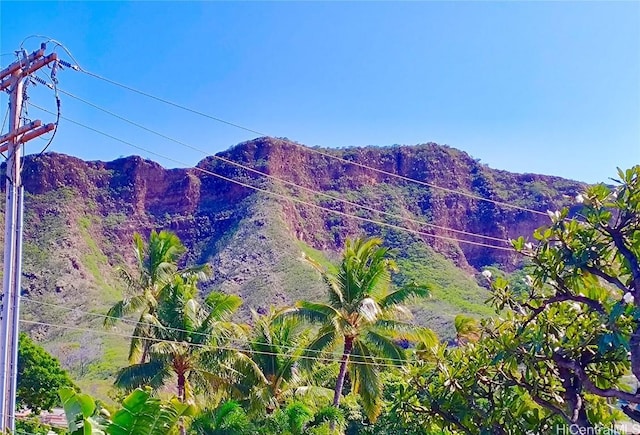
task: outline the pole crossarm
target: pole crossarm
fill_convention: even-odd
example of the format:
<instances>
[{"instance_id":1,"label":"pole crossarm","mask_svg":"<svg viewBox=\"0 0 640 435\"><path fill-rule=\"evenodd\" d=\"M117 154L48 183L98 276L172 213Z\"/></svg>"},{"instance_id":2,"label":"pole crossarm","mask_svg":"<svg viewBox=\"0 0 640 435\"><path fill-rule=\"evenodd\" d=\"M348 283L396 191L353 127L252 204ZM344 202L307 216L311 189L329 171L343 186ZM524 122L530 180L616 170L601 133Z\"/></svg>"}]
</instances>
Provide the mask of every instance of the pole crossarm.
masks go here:
<instances>
[{"instance_id":1,"label":"pole crossarm","mask_svg":"<svg viewBox=\"0 0 640 435\"><path fill-rule=\"evenodd\" d=\"M45 57L38 59L33 63L27 65L20 73L20 69L14 70L11 74L15 77L17 73L21 78L27 76L33 72L34 72L46 65L50 63L58 60L56 52ZM10 77L5 79L0 82L0 91L5 89L11 86L13 79Z\"/></svg>"},{"instance_id":2,"label":"pole crossarm","mask_svg":"<svg viewBox=\"0 0 640 435\"><path fill-rule=\"evenodd\" d=\"M42 125L42 121L36 120L28 124L22 126L16 130L12 132L0 136L0 151L5 152L8 144L4 143L11 140L16 137L25 133L30 130L34 129Z\"/></svg>"},{"instance_id":3,"label":"pole crossarm","mask_svg":"<svg viewBox=\"0 0 640 435\"><path fill-rule=\"evenodd\" d=\"M47 133L55 129L56 127L55 123L50 123L43 126L33 129L22 136L16 139L16 144L22 144L28 142L28 141ZM0 151L4 151L2 146L0 146Z\"/></svg>"},{"instance_id":4,"label":"pole crossarm","mask_svg":"<svg viewBox=\"0 0 640 435\"><path fill-rule=\"evenodd\" d=\"M3 79L8 76L30 64L36 60L44 56L45 49L42 47L29 55L28 55L26 59L22 59L14 62L7 67L0 71L0 79Z\"/></svg>"}]
</instances>

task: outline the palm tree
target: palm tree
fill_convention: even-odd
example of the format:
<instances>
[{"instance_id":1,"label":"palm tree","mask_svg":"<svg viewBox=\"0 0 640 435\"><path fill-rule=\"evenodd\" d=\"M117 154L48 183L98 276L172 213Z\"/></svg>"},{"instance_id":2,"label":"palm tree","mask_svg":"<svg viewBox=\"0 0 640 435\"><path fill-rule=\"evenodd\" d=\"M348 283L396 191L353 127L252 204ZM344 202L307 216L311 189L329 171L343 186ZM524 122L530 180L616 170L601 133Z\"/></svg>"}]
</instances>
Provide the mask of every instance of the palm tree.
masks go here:
<instances>
[{"instance_id":1,"label":"palm tree","mask_svg":"<svg viewBox=\"0 0 640 435\"><path fill-rule=\"evenodd\" d=\"M248 343L247 353L261 373L264 382L246 376L241 387L245 390L243 396L248 399L250 408L254 411L272 413L288 398L295 396L312 400L320 398L330 397L332 391L317 385L311 373L299 369L299 362L304 356L305 349L310 342L311 334L309 327L298 318L281 316L281 311L273 310L263 316L253 311L253 328Z\"/></svg>"},{"instance_id":2,"label":"palm tree","mask_svg":"<svg viewBox=\"0 0 640 435\"><path fill-rule=\"evenodd\" d=\"M158 306L154 316L147 316L151 321L148 360L138 364L133 364L120 370L115 385L128 390L146 385L156 389L164 385L172 378L176 378L177 396L182 403L194 403L196 394L201 393L211 398L215 396L220 386L226 386L237 382L240 371L234 367L253 367L250 359L229 344L229 340L243 333L242 327L228 320L241 304L241 299L237 296L212 292L202 305L197 299L196 279L177 276L168 288L162 301Z\"/></svg>"},{"instance_id":3,"label":"palm tree","mask_svg":"<svg viewBox=\"0 0 640 435\"><path fill-rule=\"evenodd\" d=\"M288 311L284 315L302 318L318 324L318 332L308 346L305 356L308 360L315 359L324 351L339 349L341 354L339 371L334 391L333 405L338 408L346 375L349 370L353 390L361 397L364 409L370 419L375 420L381 409L380 399L383 388L378 374L383 364L401 366L405 361L405 352L398 340L403 339L420 339L421 331L408 322L411 313L400 304L414 297L427 297L429 292L425 287L415 285L395 290L390 287L390 273L397 268L387 248L382 247L382 241L376 237L368 239L347 240L339 269L334 273L322 272L328 291L329 303L299 302L294 309ZM431 335L422 333L422 339Z\"/></svg>"},{"instance_id":4,"label":"palm tree","mask_svg":"<svg viewBox=\"0 0 640 435\"><path fill-rule=\"evenodd\" d=\"M147 361L149 349L152 343L144 338L150 335L149 324L153 322L155 312L164 292L171 284L176 276L206 278L210 273L210 267L206 265L197 266L180 270L177 263L187 250L180 240L174 233L167 231L157 232L153 230L150 235L147 245L140 234L135 233L133 237L134 254L136 259L137 272L135 276L124 269L120 269L121 276L127 286L128 294L121 300L114 304L108 312L104 322L104 327L112 327L120 319L136 312L140 313L130 346L129 357L130 363Z\"/></svg>"}]
</instances>

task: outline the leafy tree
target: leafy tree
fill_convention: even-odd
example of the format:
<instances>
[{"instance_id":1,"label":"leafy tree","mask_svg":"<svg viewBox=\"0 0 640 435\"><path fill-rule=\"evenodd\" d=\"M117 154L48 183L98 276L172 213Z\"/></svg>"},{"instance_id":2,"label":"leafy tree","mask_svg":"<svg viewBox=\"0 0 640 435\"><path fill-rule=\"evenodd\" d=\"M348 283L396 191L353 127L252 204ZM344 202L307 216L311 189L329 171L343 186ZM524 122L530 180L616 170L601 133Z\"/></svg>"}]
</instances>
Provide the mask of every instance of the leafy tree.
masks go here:
<instances>
[{"instance_id":1,"label":"leafy tree","mask_svg":"<svg viewBox=\"0 0 640 435\"><path fill-rule=\"evenodd\" d=\"M530 260L526 292L515 288L505 277L489 277L493 291L491 301L502 317L484 321L479 340L454 349L443 347L431 355L425 353L395 405L404 419L421 418L425 423L468 434L481 434L485 429L501 433L541 432L561 425L575 428L582 433L595 430L596 425L611 425L622 420L621 410L634 421L640 421L640 393L637 389L637 381L640 377L640 183L640 165L626 171L620 171L616 186L597 185L590 187L576 198L583 206L575 218L568 218L569 210L550 212L551 224L534 232L535 243L519 238L512 245ZM632 382L627 381L629 373L636 379Z\"/></svg>"},{"instance_id":2,"label":"leafy tree","mask_svg":"<svg viewBox=\"0 0 640 435\"><path fill-rule=\"evenodd\" d=\"M252 435L257 432L256 428L249 419L245 410L236 401L226 401L214 410L206 410L197 415L190 426L190 433L197 435Z\"/></svg>"},{"instance_id":3,"label":"leafy tree","mask_svg":"<svg viewBox=\"0 0 640 435\"><path fill-rule=\"evenodd\" d=\"M42 423L37 416L30 416L24 418L16 419L15 424L15 434L41 435L60 434L67 433L64 430L57 428L52 427L48 425Z\"/></svg>"},{"instance_id":4,"label":"leafy tree","mask_svg":"<svg viewBox=\"0 0 640 435\"><path fill-rule=\"evenodd\" d=\"M305 351L305 361L310 362L321 356L323 351L339 350L341 356L339 372L334 391L333 405L338 408L348 370L353 391L361 397L365 411L371 420L375 420L381 409L382 386L379 375L382 359L386 358L389 364L400 366L406 361L405 351L397 340L404 338L415 338L419 335L417 328L407 321L409 312L400 304L416 296L426 296L429 292L423 287L413 286L395 290L390 289L390 272L395 269L395 263L390 257L388 249L381 247L382 241L378 238L347 240L338 273L323 272L323 276L328 288L329 303L308 302L303 301L296 304L296 308L288 311L284 315L297 317L319 324L318 332ZM425 331L423 338L429 335Z\"/></svg>"},{"instance_id":5,"label":"leafy tree","mask_svg":"<svg viewBox=\"0 0 640 435\"><path fill-rule=\"evenodd\" d=\"M18 365L16 399L17 409L26 408L30 409L32 413L37 414L42 410L50 410L60 403L57 393L58 389L65 386L73 387L73 383L66 372L60 366L59 362L42 348L36 344L25 334L21 332L19 340Z\"/></svg>"},{"instance_id":6,"label":"leafy tree","mask_svg":"<svg viewBox=\"0 0 640 435\"><path fill-rule=\"evenodd\" d=\"M516 361L539 377L530 379L529 391L543 406L561 416L568 423L574 423L587 428L603 419L597 408L598 400L588 401L588 395L618 400L629 418L640 422L640 413L634 407L640 403L640 391L630 391L623 381L629 371L640 380L640 165L626 171L618 170L620 178L613 187L602 184L593 186L576 198L582 205L578 218L568 219L568 209L550 213L551 224L534 232L535 244L520 238L514 242L514 247L531 261L529 291L523 296L516 296L508 283L498 278L493 284L494 294L493 302L498 309L509 308L508 327L495 328L496 332L510 341L502 355L504 362Z\"/></svg>"},{"instance_id":7,"label":"leafy tree","mask_svg":"<svg viewBox=\"0 0 640 435\"><path fill-rule=\"evenodd\" d=\"M130 363L147 361L149 348L153 342L145 339L150 333L148 325L152 322L158 306L165 292L172 284L176 276L187 278L191 277L206 278L210 273L209 265L202 265L180 270L177 264L187 250L180 240L174 233L167 231L152 231L147 244L138 232L133 235L133 244L137 270L137 274L133 274L124 269L120 269L120 274L127 287L127 292L124 298L116 303L108 312L104 322L105 327L112 327L120 319L134 313L140 313L138 322L135 328L129 354Z\"/></svg>"},{"instance_id":8,"label":"leafy tree","mask_svg":"<svg viewBox=\"0 0 640 435\"><path fill-rule=\"evenodd\" d=\"M518 368L495 362L497 351L487 340L483 339L475 343L468 343L461 347L449 347L442 345L432 348L430 353L421 353L424 359L414 365L405 381L397 382L389 411L394 417L389 425L394 429L423 427L428 434L447 433L464 433L469 435L494 434L499 435L549 432L552 426L561 422L554 414L538 405L529 397L526 389L510 382L509 372Z\"/></svg>"}]
</instances>

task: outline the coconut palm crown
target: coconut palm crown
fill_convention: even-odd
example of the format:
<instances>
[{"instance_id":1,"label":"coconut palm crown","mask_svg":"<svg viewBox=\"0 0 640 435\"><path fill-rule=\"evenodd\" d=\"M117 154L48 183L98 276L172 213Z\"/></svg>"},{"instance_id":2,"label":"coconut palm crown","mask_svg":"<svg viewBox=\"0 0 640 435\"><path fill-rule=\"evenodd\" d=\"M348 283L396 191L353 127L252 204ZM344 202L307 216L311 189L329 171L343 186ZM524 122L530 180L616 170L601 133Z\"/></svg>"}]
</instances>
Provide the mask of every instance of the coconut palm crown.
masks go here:
<instances>
[{"instance_id":1,"label":"coconut palm crown","mask_svg":"<svg viewBox=\"0 0 640 435\"><path fill-rule=\"evenodd\" d=\"M153 322L156 310L161 300L173 283L176 276L180 276L186 279L194 277L200 280L206 279L211 273L209 265L201 265L183 269L179 269L178 263L186 251L178 236L171 232L163 230L159 232L151 231L147 244L139 233L135 233L133 237L133 245L136 262L136 273L131 273L123 268L119 269L121 277L126 285L126 290L123 299L114 304L108 312L104 322L104 327L113 327L117 321L134 313L139 313L139 318L130 344L129 359L130 363L145 362L152 342L145 339L151 332L148 325Z\"/></svg>"},{"instance_id":2,"label":"coconut palm crown","mask_svg":"<svg viewBox=\"0 0 640 435\"><path fill-rule=\"evenodd\" d=\"M433 333L410 323L410 312L401 304L413 298L429 296L427 287L414 285L398 289L391 288L391 272L396 270L396 265L387 248L381 246L383 242L378 238L361 239L347 240L339 268L334 272L321 271L327 286L329 303L322 303L301 301L284 315L300 317L319 326L317 334L307 347L305 358L300 363L317 361L322 355L332 359L332 352L341 351L340 368L334 391L333 406L339 406L345 379L348 370L353 392L360 396L365 411L371 420L375 420L381 409L382 384L379 375L381 368L388 365L401 366L406 360L406 352L400 344L402 339L434 341Z\"/></svg>"},{"instance_id":3,"label":"coconut palm crown","mask_svg":"<svg viewBox=\"0 0 640 435\"><path fill-rule=\"evenodd\" d=\"M156 389L166 385L172 378L176 378L177 396L181 402L194 403L197 394L202 394L206 399L227 394L238 381L240 374L251 371L254 365L248 357L236 350L230 343L234 338L244 335L243 328L229 320L243 302L238 296L212 292L205 299L204 303L199 302L197 297L196 278L186 280L182 277L176 277L151 319L150 328L148 361L131 365L120 370L115 383L119 387L129 390L146 385ZM252 374L252 378L257 378L262 374L256 369Z\"/></svg>"}]
</instances>

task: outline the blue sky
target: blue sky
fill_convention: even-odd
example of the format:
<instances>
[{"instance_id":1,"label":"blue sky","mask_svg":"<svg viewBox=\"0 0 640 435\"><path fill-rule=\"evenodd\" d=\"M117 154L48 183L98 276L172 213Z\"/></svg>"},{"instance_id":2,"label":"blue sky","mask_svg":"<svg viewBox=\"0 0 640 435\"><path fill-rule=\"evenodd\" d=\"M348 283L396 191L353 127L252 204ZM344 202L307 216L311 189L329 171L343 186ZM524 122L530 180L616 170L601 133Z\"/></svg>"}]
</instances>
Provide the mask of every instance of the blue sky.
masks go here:
<instances>
[{"instance_id":1,"label":"blue sky","mask_svg":"<svg viewBox=\"0 0 640 435\"><path fill-rule=\"evenodd\" d=\"M459 148L493 167L514 171L553 174L595 183L615 174L615 166L627 167L640 163L640 2L424 2L418 3L314 2L23 2L1 1L0 53L12 53L29 34L46 35L63 43L85 69L139 89L274 136L285 136L307 145L338 146L413 144L433 141ZM147 99L74 71L60 72L60 88L168 135L212 153L257 136ZM62 94L62 114L192 166L205 156L122 123ZM149 155L62 121L51 150L89 159L111 160L123 155L140 154L171 168L180 164ZM31 102L54 109L53 95L41 87L30 89ZM32 107L28 116L49 121L52 117ZM40 38L30 38L23 46L30 51L38 47ZM46 143L38 139L29 143L29 151L36 151ZM13 60L11 56L1 57L2 66Z\"/></svg>"}]
</instances>

